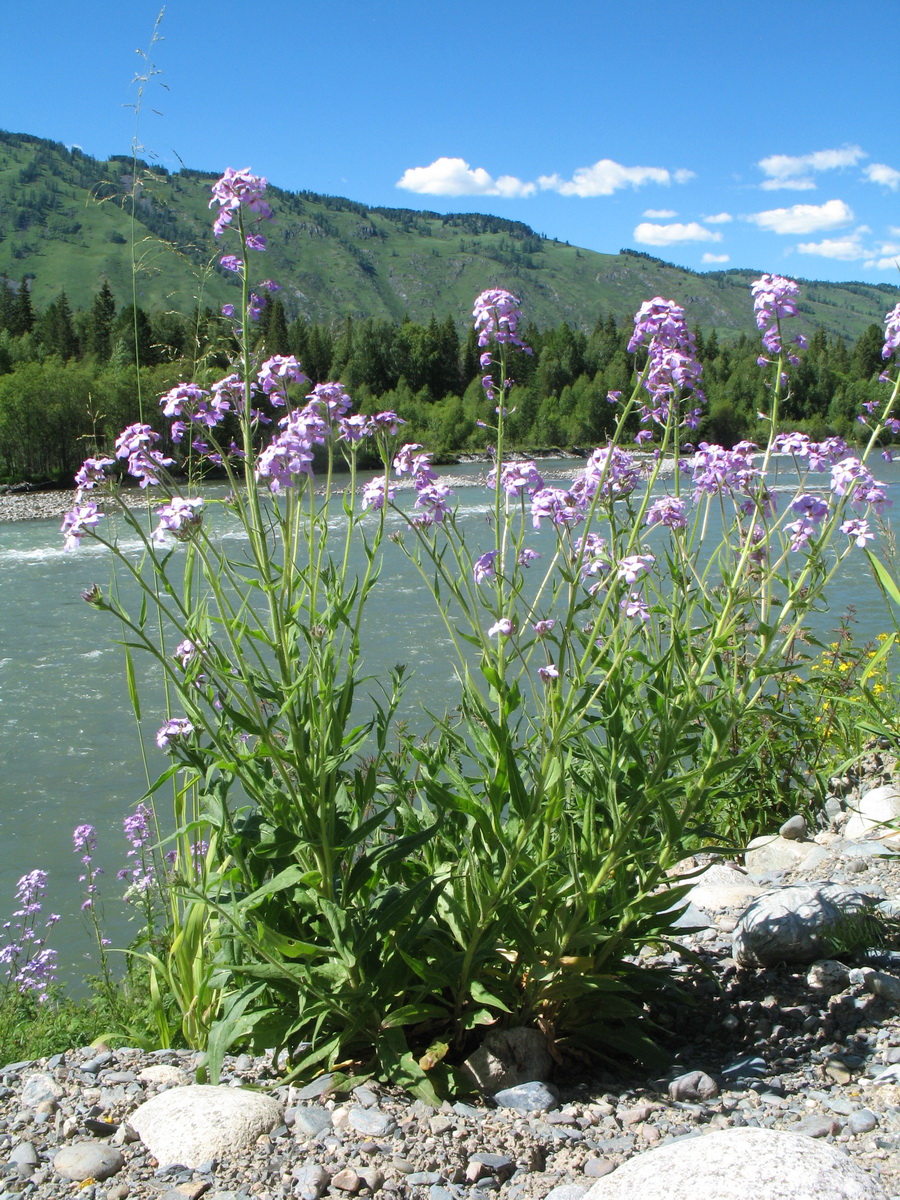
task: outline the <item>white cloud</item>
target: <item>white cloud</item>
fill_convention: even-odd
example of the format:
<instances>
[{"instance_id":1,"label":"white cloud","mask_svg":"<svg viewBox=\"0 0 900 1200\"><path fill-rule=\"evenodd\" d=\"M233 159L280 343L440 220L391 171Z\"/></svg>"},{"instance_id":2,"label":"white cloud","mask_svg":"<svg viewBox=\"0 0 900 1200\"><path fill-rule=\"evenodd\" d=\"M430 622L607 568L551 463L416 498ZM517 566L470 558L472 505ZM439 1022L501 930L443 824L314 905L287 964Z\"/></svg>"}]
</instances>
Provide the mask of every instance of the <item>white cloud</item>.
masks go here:
<instances>
[{"instance_id":1,"label":"white cloud","mask_svg":"<svg viewBox=\"0 0 900 1200\"><path fill-rule=\"evenodd\" d=\"M505 175L495 179L483 168L472 169L463 159L443 156L437 159L427 167L408 168L395 186L421 194L452 196L475 195L487 195L509 197L522 197L532 195L536 189L534 183L525 183L513 176Z\"/></svg>"},{"instance_id":2,"label":"white cloud","mask_svg":"<svg viewBox=\"0 0 900 1200\"><path fill-rule=\"evenodd\" d=\"M676 211L668 209L646 209L642 215L648 218L660 220L664 220L673 218L678 215Z\"/></svg>"},{"instance_id":3,"label":"white cloud","mask_svg":"<svg viewBox=\"0 0 900 1200\"><path fill-rule=\"evenodd\" d=\"M722 234L708 230L697 222L662 225L644 222L635 227L633 236L637 243L655 246L668 246L676 243L689 242L717 242L722 240Z\"/></svg>"},{"instance_id":4,"label":"white cloud","mask_svg":"<svg viewBox=\"0 0 900 1200\"><path fill-rule=\"evenodd\" d=\"M854 261L865 257L865 252L854 234L844 239L824 239L820 242L799 243L796 248L800 253L819 255L827 258L845 261Z\"/></svg>"},{"instance_id":5,"label":"white cloud","mask_svg":"<svg viewBox=\"0 0 900 1200\"><path fill-rule=\"evenodd\" d=\"M783 189L808 190L816 188L813 173L853 166L867 154L858 146L845 146L839 149L823 150L800 156L772 155L759 161L758 166L767 177L760 186L765 190Z\"/></svg>"},{"instance_id":6,"label":"white cloud","mask_svg":"<svg viewBox=\"0 0 900 1200\"><path fill-rule=\"evenodd\" d=\"M887 270L900 271L900 256L894 256L892 257L885 257L878 259L871 259L864 262L864 267L870 269Z\"/></svg>"},{"instance_id":7,"label":"white cloud","mask_svg":"<svg viewBox=\"0 0 900 1200\"><path fill-rule=\"evenodd\" d=\"M730 261L730 256L727 254L716 254L708 252L704 252L701 261L706 264L721 263L726 263Z\"/></svg>"},{"instance_id":8,"label":"white cloud","mask_svg":"<svg viewBox=\"0 0 900 1200\"><path fill-rule=\"evenodd\" d=\"M696 177L696 173L687 169L677 169L674 173L673 178L677 184L683 184Z\"/></svg>"},{"instance_id":9,"label":"white cloud","mask_svg":"<svg viewBox=\"0 0 900 1200\"><path fill-rule=\"evenodd\" d=\"M707 224L722 224L731 222L734 219L732 215L727 212L720 212L720 213L702 217L702 221Z\"/></svg>"},{"instance_id":10,"label":"white cloud","mask_svg":"<svg viewBox=\"0 0 900 1200\"><path fill-rule=\"evenodd\" d=\"M885 164L876 163L867 165L864 169L864 174L869 182L880 184L895 192L900 190L900 171Z\"/></svg>"},{"instance_id":11,"label":"white cloud","mask_svg":"<svg viewBox=\"0 0 900 1200\"><path fill-rule=\"evenodd\" d=\"M787 208L780 208L747 215L745 219L766 230L782 234L806 234L827 231L839 228L852 222L854 218L853 212L843 201L834 199L828 201L821 205L796 204Z\"/></svg>"},{"instance_id":12,"label":"white cloud","mask_svg":"<svg viewBox=\"0 0 900 1200\"><path fill-rule=\"evenodd\" d=\"M606 196L629 186L635 188L651 183L669 186L673 179L680 184L693 176L693 172L677 171L672 175L666 168L637 166L628 168L609 159L602 159L589 167L582 167L575 170L571 180L565 180L558 174L540 176L538 181L542 189L556 191L562 195L576 195L582 197Z\"/></svg>"}]
</instances>

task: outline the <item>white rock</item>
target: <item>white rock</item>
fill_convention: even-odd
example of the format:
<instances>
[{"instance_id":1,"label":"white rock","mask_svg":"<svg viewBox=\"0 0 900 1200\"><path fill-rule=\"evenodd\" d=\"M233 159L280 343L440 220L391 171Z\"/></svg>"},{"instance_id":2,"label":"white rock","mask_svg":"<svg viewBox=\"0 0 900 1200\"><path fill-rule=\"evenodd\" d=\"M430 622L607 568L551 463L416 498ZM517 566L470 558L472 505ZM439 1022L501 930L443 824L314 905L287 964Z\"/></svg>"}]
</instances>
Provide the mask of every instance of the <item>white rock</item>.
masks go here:
<instances>
[{"instance_id":1,"label":"white rock","mask_svg":"<svg viewBox=\"0 0 900 1200\"><path fill-rule=\"evenodd\" d=\"M177 1163L194 1168L212 1159L235 1161L251 1151L257 1138L282 1122L283 1108L274 1098L244 1089L221 1086L193 1085L170 1089L157 1095L138 1107L129 1118L129 1122L153 1156L163 1165Z\"/></svg>"},{"instance_id":2,"label":"white rock","mask_svg":"<svg viewBox=\"0 0 900 1200\"><path fill-rule=\"evenodd\" d=\"M170 1064L154 1064L140 1070L138 1077L141 1081L152 1083L162 1086L185 1086L191 1084L191 1077L186 1071Z\"/></svg>"},{"instance_id":3,"label":"white rock","mask_svg":"<svg viewBox=\"0 0 900 1200\"><path fill-rule=\"evenodd\" d=\"M885 846L894 849L900 849L900 790L891 783L869 790L859 800L848 805L850 815L843 829L843 836L849 840L860 839L877 840Z\"/></svg>"},{"instance_id":4,"label":"white rock","mask_svg":"<svg viewBox=\"0 0 900 1200\"><path fill-rule=\"evenodd\" d=\"M791 840L780 836L766 835L752 839L745 852L744 859L747 870L753 874L764 874L771 871L790 870L800 867L816 847L815 842Z\"/></svg>"},{"instance_id":5,"label":"white rock","mask_svg":"<svg viewBox=\"0 0 900 1200\"><path fill-rule=\"evenodd\" d=\"M850 969L842 962L831 959L821 959L811 965L807 974L807 983L811 988L826 992L830 995L834 995L842 991L851 984Z\"/></svg>"},{"instance_id":6,"label":"white rock","mask_svg":"<svg viewBox=\"0 0 900 1200\"><path fill-rule=\"evenodd\" d=\"M683 1139L637 1155L591 1187L584 1200L695 1200L702 1196L714 1200L840 1200L888 1200L883 1189L845 1154L822 1142L797 1134L744 1126Z\"/></svg>"},{"instance_id":7,"label":"white rock","mask_svg":"<svg viewBox=\"0 0 900 1200\"><path fill-rule=\"evenodd\" d=\"M839 931L841 925L872 906L873 900L861 892L838 883L818 882L809 884L795 884L767 892L753 901L741 917L734 931L732 952L736 962L743 966L770 965L781 962L811 963L822 956L823 943L831 933Z\"/></svg>"},{"instance_id":8,"label":"white rock","mask_svg":"<svg viewBox=\"0 0 900 1200\"><path fill-rule=\"evenodd\" d=\"M462 1066L462 1074L488 1095L523 1083L548 1079L552 1071L553 1061L549 1052L546 1038L539 1030L528 1027L514 1027L509 1029L488 1031L478 1049L472 1053Z\"/></svg>"}]
</instances>

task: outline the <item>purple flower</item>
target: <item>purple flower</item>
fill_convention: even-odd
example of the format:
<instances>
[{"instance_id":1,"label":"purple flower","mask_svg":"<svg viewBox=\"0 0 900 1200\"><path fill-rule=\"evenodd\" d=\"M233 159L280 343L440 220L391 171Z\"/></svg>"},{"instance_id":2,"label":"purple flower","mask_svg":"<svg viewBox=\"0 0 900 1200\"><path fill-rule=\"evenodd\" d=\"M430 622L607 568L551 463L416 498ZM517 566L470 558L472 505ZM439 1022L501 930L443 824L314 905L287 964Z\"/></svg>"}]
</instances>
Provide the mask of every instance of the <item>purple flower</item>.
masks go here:
<instances>
[{"instance_id":1,"label":"purple flower","mask_svg":"<svg viewBox=\"0 0 900 1200\"><path fill-rule=\"evenodd\" d=\"M475 583L479 585L495 578L495 570L494 563L499 551L495 549L484 553L476 559L473 565L473 578Z\"/></svg>"},{"instance_id":2,"label":"purple flower","mask_svg":"<svg viewBox=\"0 0 900 1200\"><path fill-rule=\"evenodd\" d=\"M286 398L286 387L288 383L308 384L309 380L294 356L284 356L276 355L264 361L258 372L257 379L262 392L269 397L271 403L276 406L283 406Z\"/></svg>"},{"instance_id":3,"label":"purple flower","mask_svg":"<svg viewBox=\"0 0 900 1200\"><path fill-rule=\"evenodd\" d=\"M502 467L500 477L501 486L507 495L518 495L525 491L532 495L544 488L544 481L532 460L527 462L507 463ZM490 487L494 487L496 483L496 468L492 468L488 475L487 482Z\"/></svg>"},{"instance_id":4,"label":"purple flower","mask_svg":"<svg viewBox=\"0 0 900 1200\"><path fill-rule=\"evenodd\" d=\"M687 526L686 506L684 500L678 497L666 496L654 502L647 511L645 522L646 526L662 525L672 529L683 528Z\"/></svg>"},{"instance_id":5,"label":"purple flower","mask_svg":"<svg viewBox=\"0 0 900 1200\"><path fill-rule=\"evenodd\" d=\"M515 624L510 618L500 618L488 631L488 636L493 636L498 634L506 639L511 636L515 629Z\"/></svg>"},{"instance_id":6,"label":"purple flower","mask_svg":"<svg viewBox=\"0 0 900 1200\"><path fill-rule=\"evenodd\" d=\"M61 528L61 532L65 535L64 550L68 552L79 548L81 538L88 529L93 528L99 523L100 515L97 505L93 501L83 505L76 505L72 510L65 514Z\"/></svg>"},{"instance_id":7,"label":"purple flower","mask_svg":"<svg viewBox=\"0 0 900 1200\"><path fill-rule=\"evenodd\" d=\"M627 495L635 489L640 477L639 466L632 455L616 447L602 447L594 450L584 470L574 481L572 491L586 508L599 490L603 496L614 498Z\"/></svg>"},{"instance_id":8,"label":"purple flower","mask_svg":"<svg viewBox=\"0 0 900 1200\"><path fill-rule=\"evenodd\" d=\"M572 493L560 489L544 488L532 495L531 512L534 529L540 529L542 519L548 519L559 528L578 523L583 519L584 513L578 498Z\"/></svg>"},{"instance_id":9,"label":"purple flower","mask_svg":"<svg viewBox=\"0 0 900 1200\"><path fill-rule=\"evenodd\" d=\"M198 405L208 393L194 383L180 383L160 398L159 402L163 409L163 414L168 417L181 416L186 410L190 411Z\"/></svg>"},{"instance_id":10,"label":"purple flower","mask_svg":"<svg viewBox=\"0 0 900 1200\"><path fill-rule=\"evenodd\" d=\"M171 718L158 731L156 735L156 741L159 748L165 750L174 742L187 737L194 732L194 727L191 721L186 718Z\"/></svg>"},{"instance_id":11,"label":"purple flower","mask_svg":"<svg viewBox=\"0 0 900 1200\"><path fill-rule=\"evenodd\" d=\"M173 465L175 461L154 450L139 450L129 457L127 465L128 473L138 480L141 488L158 485L159 481L158 475L161 468Z\"/></svg>"},{"instance_id":12,"label":"purple flower","mask_svg":"<svg viewBox=\"0 0 900 1200\"><path fill-rule=\"evenodd\" d=\"M559 677L559 669L553 664L548 664L538 668L538 676L546 683L551 682Z\"/></svg>"},{"instance_id":13,"label":"purple flower","mask_svg":"<svg viewBox=\"0 0 900 1200\"><path fill-rule=\"evenodd\" d=\"M686 324L683 308L658 296L644 303L634 318L635 330L627 349L633 353L641 346L648 345L648 364L643 376L643 386L652 398L652 404L643 407L641 421L646 423L652 420L659 424L665 424L669 417L669 399L688 389L701 401L705 398L699 386L702 368L696 356L695 337Z\"/></svg>"},{"instance_id":14,"label":"purple flower","mask_svg":"<svg viewBox=\"0 0 900 1200\"><path fill-rule=\"evenodd\" d=\"M900 347L900 302L885 316L885 340L882 350L882 358L886 360Z\"/></svg>"},{"instance_id":15,"label":"purple flower","mask_svg":"<svg viewBox=\"0 0 900 1200\"><path fill-rule=\"evenodd\" d=\"M361 509L371 508L374 512L383 509L386 497L389 502L393 500L395 493L393 488L388 485L386 490L384 477L380 476L373 479L366 484L363 489L361 503Z\"/></svg>"},{"instance_id":16,"label":"purple flower","mask_svg":"<svg viewBox=\"0 0 900 1200\"><path fill-rule=\"evenodd\" d=\"M527 569L532 562L536 561L542 557L541 553L525 546L519 553L517 557L517 564Z\"/></svg>"},{"instance_id":17,"label":"purple flower","mask_svg":"<svg viewBox=\"0 0 900 1200\"><path fill-rule=\"evenodd\" d=\"M244 266L244 261L236 256L230 255L222 255L220 259L220 264L222 268L230 272L240 272Z\"/></svg>"},{"instance_id":18,"label":"purple flower","mask_svg":"<svg viewBox=\"0 0 900 1200\"><path fill-rule=\"evenodd\" d=\"M169 503L158 508L155 513L159 519L159 526L152 532L151 539L155 545L165 545L165 532L170 532L180 541L187 540L201 524L202 518L203 499L174 497Z\"/></svg>"},{"instance_id":19,"label":"purple flower","mask_svg":"<svg viewBox=\"0 0 900 1200\"><path fill-rule=\"evenodd\" d=\"M640 576L649 571L651 565L655 560L652 554L628 556L618 561L616 565L618 579L623 580L629 584L635 583Z\"/></svg>"},{"instance_id":20,"label":"purple flower","mask_svg":"<svg viewBox=\"0 0 900 1200\"><path fill-rule=\"evenodd\" d=\"M630 619L638 619L643 622L649 621L650 616L649 609L644 599L640 594L632 593L620 602L620 608L626 617Z\"/></svg>"},{"instance_id":21,"label":"purple flower","mask_svg":"<svg viewBox=\"0 0 900 1200\"><path fill-rule=\"evenodd\" d=\"M96 835L95 828L89 824L84 824L75 828L73 832L73 840L74 848L76 852L84 850L88 853L92 853L96 847Z\"/></svg>"},{"instance_id":22,"label":"purple flower","mask_svg":"<svg viewBox=\"0 0 900 1200\"><path fill-rule=\"evenodd\" d=\"M127 427L118 437L115 444L115 453L117 458L126 459L140 451L148 449L160 440L160 436L147 424L137 423Z\"/></svg>"},{"instance_id":23,"label":"purple flower","mask_svg":"<svg viewBox=\"0 0 900 1200\"><path fill-rule=\"evenodd\" d=\"M474 328L478 334L478 345L483 348L488 346L492 341L498 344L511 344L530 353L530 348L518 337L517 328L521 319L520 302L507 291L500 289L491 289L481 293L476 299L473 311ZM482 367L490 364L482 361Z\"/></svg>"},{"instance_id":24,"label":"purple flower","mask_svg":"<svg viewBox=\"0 0 900 1200\"><path fill-rule=\"evenodd\" d=\"M309 410L320 416L323 421L334 422L345 416L352 406L352 400L341 384L336 382L328 382L316 385L307 397ZM395 414L382 414L382 416L395 416Z\"/></svg>"},{"instance_id":25,"label":"purple flower","mask_svg":"<svg viewBox=\"0 0 900 1200\"><path fill-rule=\"evenodd\" d=\"M342 417L337 421L338 438L352 445L356 445L365 437L370 435L372 431L371 423L368 417L362 414L355 414L348 417Z\"/></svg>"},{"instance_id":26,"label":"purple flower","mask_svg":"<svg viewBox=\"0 0 900 1200\"><path fill-rule=\"evenodd\" d=\"M840 527L840 531L855 540L857 546L861 548L865 548L866 542L875 538L875 534L871 531L867 521L855 519L851 519L843 523Z\"/></svg>"},{"instance_id":27,"label":"purple flower","mask_svg":"<svg viewBox=\"0 0 900 1200\"><path fill-rule=\"evenodd\" d=\"M789 362L796 366L799 361L791 351L784 351L781 339L780 326L781 319L798 316L797 301L799 287L797 283L783 277L765 274L751 285L751 292L754 298L754 310L758 328L765 331L763 335L763 344L770 355L777 356L784 352Z\"/></svg>"},{"instance_id":28,"label":"purple flower","mask_svg":"<svg viewBox=\"0 0 900 1200\"><path fill-rule=\"evenodd\" d=\"M198 647L194 642L189 639L183 639L176 647L172 655L181 662L182 668L186 670L191 663L199 657L200 652Z\"/></svg>"},{"instance_id":29,"label":"purple flower","mask_svg":"<svg viewBox=\"0 0 900 1200\"><path fill-rule=\"evenodd\" d=\"M212 187L213 197L208 207L219 204L219 211L214 224L214 232L217 239L232 222L234 212L243 206L262 220L271 218L271 208L262 198L267 186L267 179L251 175L249 167L239 170L227 168L224 174Z\"/></svg>"},{"instance_id":30,"label":"purple flower","mask_svg":"<svg viewBox=\"0 0 900 1200\"><path fill-rule=\"evenodd\" d=\"M267 239L263 236L258 234L248 234L245 239L246 249L254 251L265 251L267 243ZM272 281L266 281L267 284ZM276 290L268 288L267 290Z\"/></svg>"},{"instance_id":31,"label":"purple flower","mask_svg":"<svg viewBox=\"0 0 900 1200\"><path fill-rule=\"evenodd\" d=\"M445 485L437 483L420 486L416 479L417 495L414 508L421 511L422 517L417 519L427 524L433 523L442 523L445 517L452 515L450 501L454 494L452 490Z\"/></svg>"},{"instance_id":32,"label":"purple flower","mask_svg":"<svg viewBox=\"0 0 900 1200\"><path fill-rule=\"evenodd\" d=\"M105 472L105 467L113 465L115 460L106 457L86 459L74 478L75 483L80 497L81 492L92 489L99 484L105 483L107 479Z\"/></svg>"},{"instance_id":33,"label":"purple flower","mask_svg":"<svg viewBox=\"0 0 900 1200\"><path fill-rule=\"evenodd\" d=\"M235 307L233 303L227 303L222 305L221 310L222 315L228 318L233 318L235 311Z\"/></svg>"},{"instance_id":34,"label":"purple flower","mask_svg":"<svg viewBox=\"0 0 900 1200\"><path fill-rule=\"evenodd\" d=\"M543 637L553 630L556 622L551 618L549 619L541 619L534 623L532 627L535 633L539 637Z\"/></svg>"},{"instance_id":35,"label":"purple flower","mask_svg":"<svg viewBox=\"0 0 900 1200\"><path fill-rule=\"evenodd\" d=\"M399 432L399 428L407 423L404 419L399 417L396 413L390 410L375 414L370 419L373 433L383 430L391 436L395 436Z\"/></svg>"},{"instance_id":36,"label":"purple flower","mask_svg":"<svg viewBox=\"0 0 900 1200\"><path fill-rule=\"evenodd\" d=\"M267 302L265 297L261 297L254 293L250 293L247 309L248 318L252 321L258 321L264 308L266 307Z\"/></svg>"}]
</instances>

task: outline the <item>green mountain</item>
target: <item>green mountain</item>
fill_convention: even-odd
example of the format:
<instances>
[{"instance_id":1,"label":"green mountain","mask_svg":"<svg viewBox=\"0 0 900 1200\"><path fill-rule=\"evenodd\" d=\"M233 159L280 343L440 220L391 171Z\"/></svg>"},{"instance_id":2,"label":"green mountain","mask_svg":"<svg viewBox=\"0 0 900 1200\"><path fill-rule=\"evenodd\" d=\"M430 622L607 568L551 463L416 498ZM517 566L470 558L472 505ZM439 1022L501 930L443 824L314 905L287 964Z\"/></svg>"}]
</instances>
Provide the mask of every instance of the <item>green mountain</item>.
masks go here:
<instances>
[{"instance_id":1,"label":"green mountain","mask_svg":"<svg viewBox=\"0 0 900 1200\"><path fill-rule=\"evenodd\" d=\"M698 274L633 251L602 255L538 235L525 224L490 216L371 207L354 201L307 192L291 193L269 185L274 213L263 271L282 284L286 314L320 322L352 316L423 321L451 312L461 323L468 322L474 297L487 287L505 287L521 298L527 319L546 329L563 321L588 331L602 312L627 320L646 299L658 294L682 302L692 323L725 336L754 330L748 285L760 272L739 269ZM138 304L148 310L190 311L198 303L215 307L239 297L236 279L217 265L219 248L212 237L208 189L219 173L184 169L174 174L124 155L102 161L36 136L0 132L0 272L15 282L27 276L35 303L42 308L64 290L74 308L86 308L105 278L120 304L131 302L134 277ZM884 284L804 282L801 309L807 334L821 325L830 334L854 340L900 299L900 288Z\"/></svg>"}]
</instances>

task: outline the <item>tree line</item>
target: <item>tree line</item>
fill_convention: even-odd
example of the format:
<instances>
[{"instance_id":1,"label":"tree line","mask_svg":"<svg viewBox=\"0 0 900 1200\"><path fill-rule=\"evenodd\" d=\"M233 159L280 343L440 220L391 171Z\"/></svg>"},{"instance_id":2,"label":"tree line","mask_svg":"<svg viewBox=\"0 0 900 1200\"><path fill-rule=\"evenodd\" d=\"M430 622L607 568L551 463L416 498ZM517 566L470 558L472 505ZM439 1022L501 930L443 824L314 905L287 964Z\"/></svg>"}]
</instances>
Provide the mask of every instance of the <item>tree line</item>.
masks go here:
<instances>
[{"instance_id":1,"label":"tree line","mask_svg":"<svg viewBox=\"0 0 900 1200\"><path fill-rule=\"evenodd\" d=\"M160 426L156 397L182 378L209 382L225 373L234 347L231 322L207 307L186 315L118 303L108 283L103 282L88 309L73 310L63 290L42 312L34 306L27 279L15 282L0 276L0 482L68 480L94 444L103 447L123 426L141 419ZM440 458L484 449L488 437L479 422L490 424L494 414L481 386L480 352L473 329L461 334L451 316L422 323L368 319L325 324L290 317L277 294L265 308L258 326L258 354L294 354L314 383L340 378L363 412L391 407L408 421L407 439L422 442ZM627 349L633 325L602 312L589 333L564 323L547 330L528 324L523 335L534 354L514 356L508 434L514 447L525 451L591 447L607 439L617 415L606 399L609 391L629 392L637 363ZM852 441L860 429L855 419L864 403L880 395L882 329L873 323L854 344L819 329L811 338L782 411L783 422L818 439L835 433ZM731 340L698 328L696 335L707 401L697 439L731 445L743 438L758 439L759 412L767 409L766 374L758 367L759 342L745 333Z\"/></svg>"}]
</instances>

